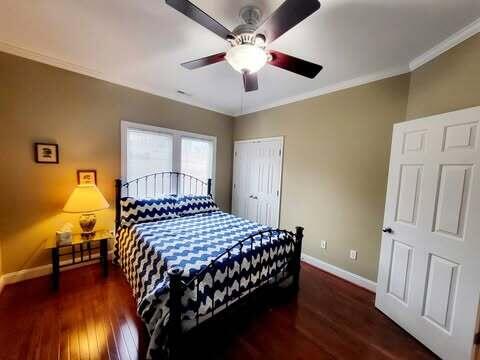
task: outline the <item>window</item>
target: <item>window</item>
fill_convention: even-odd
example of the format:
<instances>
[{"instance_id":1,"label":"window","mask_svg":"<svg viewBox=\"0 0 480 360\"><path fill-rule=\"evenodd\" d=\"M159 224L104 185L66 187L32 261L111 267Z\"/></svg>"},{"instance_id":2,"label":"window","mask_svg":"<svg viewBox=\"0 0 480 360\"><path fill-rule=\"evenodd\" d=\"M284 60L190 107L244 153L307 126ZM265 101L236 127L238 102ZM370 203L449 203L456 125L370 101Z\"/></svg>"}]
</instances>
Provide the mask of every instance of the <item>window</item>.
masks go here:
<instances>
[{"instance_id":1,"label":"window","mask_svg":"<svg viewBox=\"0 0 480 360\"><path fill-rule=\"evenodd\" d=\"M127 129L127 164L126 174L127 181L141 177L149 174L166 171L172 171L173 151L173 137L170 135L134 129Z\"/></svg>"},{"instance_id":2,"label":"window","mask_svg":"<svg viewBox=\"0 0 480 360\"><path fill-rule=\"evenodd\" d=\"M181 142L181 172L191 175L204 181L207 179L212 177L212 163L213 159L212 142L207 140L186 137L182 137Z\"/></svg>"},{"instance_id":3,"label":"window","mask_svg":"<svg viewBox=\"0 0 480 360\"><path fill-rule=\"evenodd\" d=\"M203 181L214 177L215 165L216 137L179 131L136 123L122 121L122 178L128 181L150 174L168 171L176 171L188 174Z\"/></svg>"}]
</instances>

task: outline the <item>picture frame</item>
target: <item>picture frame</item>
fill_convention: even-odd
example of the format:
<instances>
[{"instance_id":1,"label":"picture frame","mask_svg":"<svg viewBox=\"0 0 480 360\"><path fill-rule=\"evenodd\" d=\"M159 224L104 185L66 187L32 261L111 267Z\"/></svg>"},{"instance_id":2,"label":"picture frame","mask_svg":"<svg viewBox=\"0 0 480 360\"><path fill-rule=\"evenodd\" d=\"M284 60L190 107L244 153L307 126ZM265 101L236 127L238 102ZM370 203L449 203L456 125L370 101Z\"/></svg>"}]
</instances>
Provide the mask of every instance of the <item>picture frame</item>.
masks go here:
<instances>
[{"instance_id":1,"label":"picture frame","mask_svg":"<svg viewBox=\"0 0 480 360\"><path fill-rule=\"evenodd\" d=\"M84 169L80 170L77 170L77 182L79 185L86 184L97 184L97 173L95 169Z\"/></svg>"},{"instance_id":2,"label":"picture frame","mask_svg":"<svg viewBox=\"0 0 480 360\"><path fill-rule=\"evenodd\" d=\"M34 143L34 154L36 163L47 164L59 164L59 149L58 144L48 143Z\"/></svg>"}]
</instances>

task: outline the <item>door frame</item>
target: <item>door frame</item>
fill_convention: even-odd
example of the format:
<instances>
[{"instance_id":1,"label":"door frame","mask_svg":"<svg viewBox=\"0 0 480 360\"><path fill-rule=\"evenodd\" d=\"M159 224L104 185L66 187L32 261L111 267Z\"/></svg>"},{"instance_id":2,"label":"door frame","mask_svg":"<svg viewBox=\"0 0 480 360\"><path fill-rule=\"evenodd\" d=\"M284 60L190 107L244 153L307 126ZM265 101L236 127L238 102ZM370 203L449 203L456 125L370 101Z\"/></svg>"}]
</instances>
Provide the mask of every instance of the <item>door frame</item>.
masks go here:
<instances>
[{"instance_id":1,"label":"door frame","mask_svg":"<svg viewBox=\"0 0 480 360\"><path fill-rule=\"evenodd\" d=\"M238 140L234 140L233 156L232 167L232 197L231 195L232 209L233 207L233 196L235 189L234 168L235 164L236 148L237 144L246 143L264 142L271 141L280 141L281 145L281 169L279 183L279 198L278 221L278 227L280 227L281 216L282 212L283 180L284 155L285 147L285 136L275 136L277 137L254 138L250 139Z\"/></svg>"}]
</instances>

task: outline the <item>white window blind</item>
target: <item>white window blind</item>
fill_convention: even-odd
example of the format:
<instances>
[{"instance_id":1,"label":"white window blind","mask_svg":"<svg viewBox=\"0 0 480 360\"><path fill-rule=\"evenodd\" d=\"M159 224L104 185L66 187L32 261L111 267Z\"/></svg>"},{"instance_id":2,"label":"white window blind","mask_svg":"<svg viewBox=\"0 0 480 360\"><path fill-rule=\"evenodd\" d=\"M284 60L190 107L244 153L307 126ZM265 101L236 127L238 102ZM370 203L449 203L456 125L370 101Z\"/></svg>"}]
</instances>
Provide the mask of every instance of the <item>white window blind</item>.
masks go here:
<instances>
[{"instance_id":1,"label":"white window blind","mask_svg":"<svg viewBox=\"0 0 480 360\"><path fill-rule=\"evenodd\" d=\"M148 131L133 129L128 129L127 134L127 181L151 174L166 171L172 171L173 159L173 138L171 135Z\"/></svg>"},{"instance_id":2,"label":"white window blind","mask_svg":"<svg viewBox=\"0 0 480 360\"><path fill-rule=\"evenodd\" d=\"M127 182L150 174L173 171L188 174L205 182L209 179L213 179L215 172L215 161L216 141L215 137L129 122L122 121L122 176ZM165 183L160 185L170 189L167 177ZM142 185L139 194L141 196Z\"/></svg>"},{"instance_id":3,"label":"white window blind","mask_svg":"<svg viewBox=\"0 0 480 360\"><path fill-rule=\"evenodd\" d=\"M212 177L212 168L213 154L212 143L211 141L187 137L182 137L181 142L181 172L195 177L204 181Z\"/></svg>"}]
</instances>

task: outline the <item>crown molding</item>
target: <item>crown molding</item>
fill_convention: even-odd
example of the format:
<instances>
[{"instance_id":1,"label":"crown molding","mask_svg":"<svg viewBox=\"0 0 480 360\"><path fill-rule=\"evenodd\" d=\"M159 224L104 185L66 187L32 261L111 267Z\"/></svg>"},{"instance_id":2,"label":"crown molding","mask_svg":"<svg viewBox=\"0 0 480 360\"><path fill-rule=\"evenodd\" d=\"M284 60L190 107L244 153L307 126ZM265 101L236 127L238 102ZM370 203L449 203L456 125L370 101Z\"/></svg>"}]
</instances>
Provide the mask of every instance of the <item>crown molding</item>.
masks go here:
<instances>
[{"instance_id":1,"label":"crown molding","mask_svg":"<svg viewBox=\"0 0 480 360\"><path fill-rule=\"evenodd\" d=\"M313 91L290 97L264 105L247 109L240 113L232 115L236 117L272 108L334 92L362 85L383 79L411 72L437 57L457 45L480 32L480 17L474 21L438 44L421 55L412 60L407 66L402 66L374 73L321 88Z\"/></svg>"},{"instance_id":2,"label":"crown molding","mask_svg":"<svg viewBox=\"0 0 480 360\"><path fill-rule=\"evenodd\" d=\"M234 115L231 113L222 111L190 99L180 98L172 94L145 86L133 83L109 76L104 73L91 68L86 67L49 55L43 54L39 52L14 44L8 42L0 41L0 51L59 68L84 75L118 85L169 99L178 102L230 116Z\"/></svg>"},{"instance_id":3,"label":"crown molding","mask_svg":"<svg viewBox=\"0 0 480 360\"><path fill-rule=\"evenodd\" d=\"M466 40L476 34L480 32L480 17L474 21L460 30L450 36L438 44L421 55L417 57L410 62L409 67L410 71L413 71L444 53L460 43Z\"/></svg>"},{"instance_id":4,"label":"crown molding","mask_svg":"<svg viewBox=\"0 0 480 360\"><path fill-rule=\"evenodd\" d=\"M106 74L91 68L81 66L77 64L67 61L10 43L0 41L0 51L18 56L84 75L118 85L141 91L166 98L171 100L229 116L236 117L296 102L361 85L411 72L437 57L467 39L480 32L480 17L474 21L413 60L407 66L401 66L365 75L297 95L289 97L260 106L248 108L241 112L226 112L190 99L181 98L167 92L134 83L128 82L121 79L114 79Z\"/></svg>"},{"instance_id":5,"label":"crown molding","mask_svg":"<svg viewBox=\"0 0 480 360\"><path fill-rule=\"evenodd\" d=\"M273 108L292 103L308 99L358 86L407 73L409 72L409 68L405 66L406 67L397 67L386 70L373 73L324 87L312 91L289 97L260 106L246 109L243 112L234 114L235 117Z\"/></svg>"}]
</instances>

